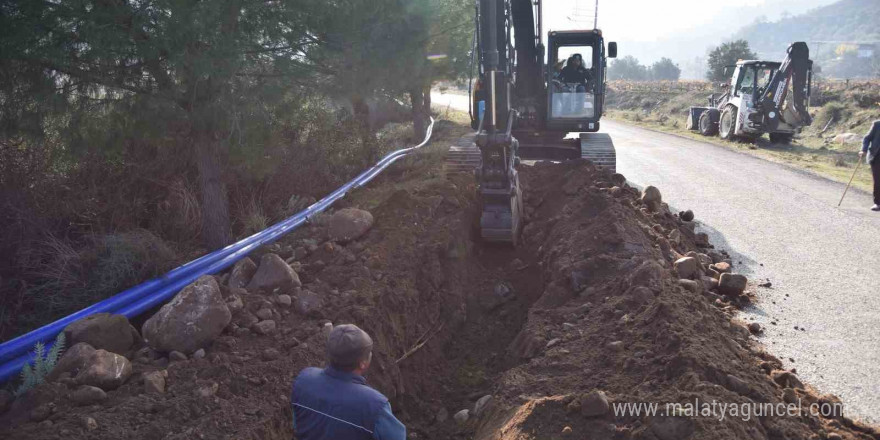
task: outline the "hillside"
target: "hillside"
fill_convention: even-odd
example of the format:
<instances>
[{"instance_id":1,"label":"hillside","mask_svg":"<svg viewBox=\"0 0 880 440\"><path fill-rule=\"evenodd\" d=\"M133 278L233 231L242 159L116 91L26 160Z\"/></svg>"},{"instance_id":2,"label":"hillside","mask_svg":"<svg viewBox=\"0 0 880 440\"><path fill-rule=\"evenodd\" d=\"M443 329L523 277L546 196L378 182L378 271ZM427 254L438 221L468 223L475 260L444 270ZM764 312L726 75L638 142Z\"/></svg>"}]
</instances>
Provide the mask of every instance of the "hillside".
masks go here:
<instances>
[{"instance_id":1,"label":"hillside","mask_svg":"<svg viewBox=\"0 0 880 440\"><path fill-rule=\"evenodd\" d=\"M816 42L880 42L880 29L877 25L877 17L880 17L880 0L842 0L833 4L816 8L806 13L782 18L777 21L760 20L742 28L733 35L734 39L747 39L762 57L781 58L784 50L791 41L807 41L814 52L814 59L821 60L833 57L838 44L828 44L817 47Z\"/></svg>"}]
</instances>

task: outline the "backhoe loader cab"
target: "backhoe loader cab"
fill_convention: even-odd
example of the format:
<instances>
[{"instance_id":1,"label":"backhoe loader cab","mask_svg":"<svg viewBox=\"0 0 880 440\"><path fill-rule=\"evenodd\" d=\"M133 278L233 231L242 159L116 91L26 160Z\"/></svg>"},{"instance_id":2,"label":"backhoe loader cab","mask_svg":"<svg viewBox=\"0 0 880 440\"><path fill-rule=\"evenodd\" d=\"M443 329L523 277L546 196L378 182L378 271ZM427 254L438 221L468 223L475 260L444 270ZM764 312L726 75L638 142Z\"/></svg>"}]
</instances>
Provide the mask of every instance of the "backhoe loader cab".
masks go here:
<instances>
[{"instance_id":1,"label":"backhoe loader cab","mask_svg":"<svg viewBox=\"0 0 880 440\"><path fill-rule=\"evenodd\" d=\"M548 59L546 64L547 98L547 129L574 132L593 132L598 131L604 100L607 57L616 57L616 43L610 43L607 55L601 30L583 30L581 31L551 31L548 35ZM581 66L585 71L585 80L573 81L570 76L566 77L561 74L574 56L581 59Z\"/></svg>"}]
</instances>

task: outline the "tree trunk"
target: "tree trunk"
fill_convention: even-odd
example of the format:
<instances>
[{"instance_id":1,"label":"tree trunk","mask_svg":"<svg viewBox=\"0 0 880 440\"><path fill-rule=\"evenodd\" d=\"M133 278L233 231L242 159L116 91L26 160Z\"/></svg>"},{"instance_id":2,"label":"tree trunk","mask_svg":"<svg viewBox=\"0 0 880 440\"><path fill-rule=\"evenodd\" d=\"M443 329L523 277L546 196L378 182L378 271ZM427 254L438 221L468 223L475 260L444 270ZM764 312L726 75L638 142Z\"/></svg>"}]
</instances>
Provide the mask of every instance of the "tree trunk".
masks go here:
<instances>
[{"instance_id":1,"label":"tree trunk","mask_svg":"<svg viewBox=\"0 0 880 440\"><path fill-rule=\"evenodd\" d=\"M358 133L362 143L362 147L366 165L370 165L378 159L378 148L376 138L370 123L370 111L365 99L361 97L356 97L351 100L352 102L354 117Z\"/></svg>"},{"instance_id":2,"label":"tree trunk","mask_svg":"<svg viewBox=\"0 0 880 440\"><path fill-rule=\"evenodd\" d=\"M193 135L201 196L202 224L202 238L206 247L211 250L219 249L231 243L232 237L228 197L225 185L222 178L222 169L219 144L210 130L194 130Z\"/></svg>"},{"instance_id":3,"label":"tree trunk","mask_svg":"<svg viewBox=\"0 0 880 440\"><path fill-rule=\"evenodd\" d=\"M426 128L430 123L430 118L432 114L431 86L426 86L424 89L424 99L423 103L424 117ZM424 138L424 133L421 138L416 141L421 142Z\"/></svg>"},{"instance_id":4,"label":"tree trunk","mask_svg":"<svg viewBox=\"0 0 880 440\"><path fill-rule=\"evenodd\" d=\"M419 88L412 88L409 93L411 101L411 116L413 124L415 139L419 142L424 138L427 127L424 108L424 103L425 99L423 91Z\"/></svg>"},{"instance_id":5,"label":"tree trunk","mask_svg":"<svg viewBox=\"0 0 880 440\"><path fill-rule=\"evenodd\" d=\"M431 116L432 110L431 87L427 85L424 89L424 105L425 111L427 116Z\"/></svg>"}]
</instances>

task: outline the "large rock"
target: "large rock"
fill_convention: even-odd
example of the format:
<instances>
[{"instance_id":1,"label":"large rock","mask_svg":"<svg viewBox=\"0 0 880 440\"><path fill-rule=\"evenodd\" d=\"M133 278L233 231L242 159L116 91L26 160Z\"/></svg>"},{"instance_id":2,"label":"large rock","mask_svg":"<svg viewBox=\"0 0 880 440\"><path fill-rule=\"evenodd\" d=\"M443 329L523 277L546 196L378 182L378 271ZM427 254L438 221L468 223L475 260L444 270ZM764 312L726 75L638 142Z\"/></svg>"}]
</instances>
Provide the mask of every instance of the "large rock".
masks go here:
<instances>
[{"instance_id":1,"label":"large rock","mask_svg":"<svg viewBox=\"0 0 880 440\"><path fill-rule=\"evenodd\" d=\"M476 401L473 412L474 416L480 416L486 409L490 404L493 397L492 395L485 395Z\"/></svg>"},{"instance_id":2,"label":"large rock","mask_svg":"<svg viewBox=\"0 0 880 440\"><path fill-rule=\"evenodd\" d=\"M278 288L300 287L302 284L296 272L282 259L276 254L269 253L262 256L259 267L247 287L248 290L259 289L265 289L270 290Z\"/></svg>"},{"instance_id":3,"label":"large rock","mask_svg":"<svg viewBox=\"0 0 880 440\"><path fill-rule=\"evenodd\" d=\"M608 412L610 406L607 397L604 392L595 390L585 395L581 399L581 411L584 416L589 417L594 417L601 416Z\"/></svg>"},{"instance_id":4,"label":"large rock","mask_svg":"<svg viewBox=\"0 0 880 440\"><path fill-rule=\"evenodd\" d=\"M794 388L805 389L803 382L793 373L788 371L780 370L775 370L770 373L770 375L774 382L775 382L784 388Z\"/></svg>"},{"instance_id":5,"label":"large rock","mask_svg":"<svg viewBox=\"0 0 880 440\"><path fill-rule=\"evenodd\" d=\"M643 194L641 199L650 210L655 211L659 211L662 204L662 197L660 191L656 187L648 185L644 189Z\"/></svg>"},{"instance_id":6,"label":"large rock","mask_svg":"<svg viewBox=\"0 0 880 440\"><path fill-rule=\"evenodd\" d=\"M72 376L76 376L78 372L86 367L95 351L93 347L87 343L81 342L70 346L64 353L47 377L47 381L54 381L64 373L68 373Z\"/></svg>"},{"instance_id":7,"label":"large rock","mask_svg":"<svg viewBox=\"0 0 880 440\"><path fill-rule=\"evenodd\" d=\"M696 258L690 257L683 257L674 262L674 268L680 278L687 279L692 279L698 274L699 268L699 263Z\"/></svg>"},{"instance_id":8,"label":"large rock","mask_svg":"<svg viewBox=\"0 0 880 440\"><path fill-rule=\"evenodd\" d=\"M233 267L228 283L229 287L238 288L245 288L250 282L257 270L257 265L249 257L245 257L237 262Z\"/></svg>"},{"instance_id":9,"label":"large rock","mask_svg":"<svg viewBox=\"0 0 880 440\"><path fill-rule=\"evenodd\" d=\"M70 400L76 404L82 406L89 405L100 402L106 399L107 395L103 389L94 386L86 385L82 385L70 395Z\"/></svg>"},{"instance_id":10,"label":"large rock","mask_svg":"<svg viewBox=\"0 0 880 440\"><path fill-rule=\"evenodd\" d=\"M718 289L720 293L730 296L737 296L743 293L747 285L747 278L742 274L722 273L720 276Z\"/></svg>"},{"instance_id":11,"label":"large rock","mask_svg":"<svg viewBox=\"0 0 880 440\"><path fill-rule=\"evenodd\" d=\"M145 393L150 394L163 394L165 391L166 383L165 376L162 371L152 371L143 374L144 388Z\"/></svg>"},{"instance_id":12,"label":"large rock","mask_svg":"<svg viewBox=\"0 0 880 440\"><path fill-rule=\"evenodd\" d=\"M274 320L263 320L251 326L251 330L258 334L262 335L266 335L270 334L274 332L276 328L276 324Z\"/></svg>"},{"instance_id":13,"label":"large rock","mask_svg":"<svg viewBox=\"0 0 880 440\"><path fill-rule=\"evenodd\" d=\"M72 323L64 329L66 340L72 345L83 342L88 344L97 349L101 349L120 354L125 354L131 347L135 341L131 326L127 318L122 315L106 313L97 313Z\"/></svg>"},{"instance_id":14,"label":"large rock","mask_svg":"<svg viewBox=\"0 0 880 440\"><path fill-rule=\"evenodd\" d=\"M77 374L75 378L76 383L83 385L88 385L100 388L104 390L109 390L116 389L126 381L132 372L132 365L124 356L101 349L95 351L89 359L88 365Z\"/></svg>"},{"instance_id":15,"label":"large rock","mask_svg":"<svg viewBox=\"0 0 880 440\"><path fill-rule=\"evenodd\" d=\"M671 416L661 416L652 418L649 422L650 429L655 436L661 440L684 440L692 436L695 430L695 424L691 418Z\"/></svg>"},{"instance_id":16,"label":"large rock","mask_svg":"<svg viewBox=\"0 0 880 440\"><path fill-rule=\"evenodd\" d=\"M644 188L642 198L642 202L661 202L662 198L660 190L653 186L649 185Z\"/></svg>"},{"instance_id":17,"label":"large rock","mask_svg":"<svg viewBox=\"0 0 880 440\"><path fill-rule=\"evenodd\" d=\"M295 310L302 315L308 315L315 316L319 315L324 305L324 301L322 296L309 290L302 290L296 297L294 301Z\"/></svg>"},{"instance_id":18,"label":"large rock","mask_svg":"<svg viewBox=\"0 0 880 440\"><path fill-rule=\"evenodd\" d=\"M856 133L844 133L836 135L832 140L836 143L844 144L849 143L856 143L862 139Z\"/></svg>"},{"instance_id":19,"label":"large rock","mask_svg":"<svg viewBox=\"0 0 880 440\"><path fill-rule=\"evenodd\" d=\"M331 217L329 221L329 235L332 240L345 243L344 242L357 239L364 235L373 226L374 220L370 212L364 210L353 208L346 208L335 212Z\"/></svg>"},{"instance_id":20,"label":"large rock","mask_svg":"<svg viewBox=\"0 0 880 440\"><path fill-rule=\"evenodd\" d=\"M212 276L203 276L186 287L145 322L142 333L146 343L151 347L159 351L168 352L174 350L186 353L191 353L207 345L215 339L231 321L231 314L220 293L218 284Z\"/></svg>"},{"instance_id":21,"label":"large rock","mask_svg":"<svg viewBox=\"0 0 880 440\"><path fill-rule=\"evenodd\" d=\"M731 267L729 263L721 261L721 262L716 263L710 267L719 273L729 273L731 269Z\"/></svg>"}]
</instances>

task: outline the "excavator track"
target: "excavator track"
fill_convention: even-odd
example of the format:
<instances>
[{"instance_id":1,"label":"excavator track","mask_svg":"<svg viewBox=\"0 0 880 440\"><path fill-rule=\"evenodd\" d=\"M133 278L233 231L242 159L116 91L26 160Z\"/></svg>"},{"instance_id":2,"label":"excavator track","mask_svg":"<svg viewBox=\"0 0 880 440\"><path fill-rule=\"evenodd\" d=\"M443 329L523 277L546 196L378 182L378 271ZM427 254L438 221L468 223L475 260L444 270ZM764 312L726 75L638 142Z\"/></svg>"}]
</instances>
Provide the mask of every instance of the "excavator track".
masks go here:
<instances>
[{"instance_id":1,"label":"excavator track","mask_svg":"<svg viewBox=\"0 0 880 440\"><path fill-rule=\"evenodd\" d=\"M445 174L459 173L464 172L471 173L476 169L480 167L482 163L482 158L480 149L474 144L475 135L471 134L462 137L453 145L449 149L446 154L444 165L444 170Z\"/></svg>"},{"instance_id":2,"label":"excavator track","mask_svg":"<svg viewBox=\"0 0 880 440\"><path fill-rule=\"evenodd\" d=\"M603 133L580 133L580 140L581 158L590 160L596 166L600 168L606 169L613 173L616 173L616 152L610 135Z\"/></svg>"}]
</instances>

